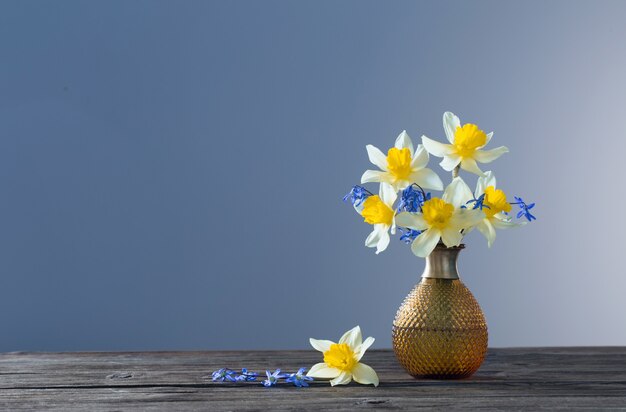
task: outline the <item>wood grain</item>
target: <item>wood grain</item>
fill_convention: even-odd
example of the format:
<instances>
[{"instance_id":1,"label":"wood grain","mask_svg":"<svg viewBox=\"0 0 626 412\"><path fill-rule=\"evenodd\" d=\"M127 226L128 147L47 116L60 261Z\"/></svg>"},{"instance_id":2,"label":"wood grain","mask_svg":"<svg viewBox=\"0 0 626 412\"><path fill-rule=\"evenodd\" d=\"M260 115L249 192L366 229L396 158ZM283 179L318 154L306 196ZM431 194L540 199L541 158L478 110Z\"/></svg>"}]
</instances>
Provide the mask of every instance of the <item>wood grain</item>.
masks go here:
<instances>
[{"instance_id":1,"label":"wood grain","mask_svg":"<svg viewBox=\"0 0 626 412\"><path fill-rule=\"evenodd\" d=\"M626 410L626 347L580 348L530 348L490 349L486 361L477 374L467 380L453 381L415 380L399 367L391 350L371 350L362 360L376 369L382 382L378 388L354 384L331 388L327 382L317 381L309 388L296 388L285 384L274 388L265 388L258 382L236 384L211 382L210 371L223 367L238 368L245 367L260 372L266 369L280 367L284 370L294 370L320 361L320 354L313 351L246 351L111 353L8 353L0 355L0 409L14 411L36 410L91 411L124 411L132 409L147 411L305 410L309 409L342 411L366 409L370 410L459 409L506 410Z\"/></svg>"}]
</instances>

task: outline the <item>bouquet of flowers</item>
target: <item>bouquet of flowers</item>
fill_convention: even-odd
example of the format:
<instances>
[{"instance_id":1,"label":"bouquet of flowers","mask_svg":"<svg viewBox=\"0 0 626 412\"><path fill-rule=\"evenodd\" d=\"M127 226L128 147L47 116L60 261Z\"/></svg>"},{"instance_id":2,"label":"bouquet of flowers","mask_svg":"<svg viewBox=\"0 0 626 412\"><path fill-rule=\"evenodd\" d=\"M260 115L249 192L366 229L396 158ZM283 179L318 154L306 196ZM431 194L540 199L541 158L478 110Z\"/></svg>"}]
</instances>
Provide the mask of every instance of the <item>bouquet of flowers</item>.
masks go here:
<instances>
[{"instance_id":1,"label":"bouquet of flowers","mask_svg":"<svg viewBox=\"0 0 626 412\"><path fill-rule=\"evenodd\" d=\"M446 247L458 246L465 235L475 228L484 235L490 248L496 237L496 230L521 226L535 219L531 211L535 203L528 204L520 197L514 196L514 202L509 201L504 191L496 188L496 178L492 171L482 172L477 163L490 163L508 151L508 147L502 146L489 150L484 149L493 136L493 132L487 134L476 125L470 123L462 125L459 118L449 111L443 114L443 126L448 142L444 144L422 135L422 143L415 148L408 134L404 130L396 139L394 147L389 149L386 156L373 145L366 145L369 160L380 170L366 170L361 179L361 183L380 183L379 191L376 195L360 185L355 185L343 199L351 202L355 209L373 229L365 241L365 246L375 248L377 254L385 250L390 242L390 234L395 234L398 228L401 233L400 239L411 246L413 253L420 257L427 257L441 240ZM452 173L452 180L444 190L442 181L434 171L426 167L429 161L429 154L443 158L439 165L445 170ZM479 176L474 193L459 175L460 169ZM444 191L441 197L434 196L426 189ZM515 204L519 208L515 221L510 214Z\"/></svg>"}]
</instances>

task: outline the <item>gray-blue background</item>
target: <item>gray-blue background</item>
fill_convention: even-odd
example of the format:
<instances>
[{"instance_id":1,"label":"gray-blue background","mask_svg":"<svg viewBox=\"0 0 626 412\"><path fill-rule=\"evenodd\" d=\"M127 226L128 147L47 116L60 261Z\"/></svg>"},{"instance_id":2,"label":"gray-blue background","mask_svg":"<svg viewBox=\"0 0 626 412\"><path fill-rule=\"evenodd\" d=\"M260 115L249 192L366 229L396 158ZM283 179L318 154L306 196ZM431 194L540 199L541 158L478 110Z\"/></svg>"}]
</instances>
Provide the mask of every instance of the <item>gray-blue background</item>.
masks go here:
<instances>
[{"instance_id":1,"label":"gray-blue background","mask_svg":"<svg viewBox=\"0 0 626 412\"><path fill-rule=\"evenodd\" d=\"M376 347L390 346L390 326L398 305L418 279L424 263L396 238L387 252L377 256L362 244L370 229L340 198L369 165L364 146L370 142L386 150L403 128L416 140L423 133L443 141L441 114L447 109L495 134L492 146L506 144L512 151L492 164L503 190L536 201L537 222L518 231L500 232L491 251L477 232L469 235L460 263L463 278L480 301L489 321L491 346L626 344L624 245L626 74L626 2L464 2L323 2L2 1L0 9L0 350L88 350L223 348L307 348L309 337L335 338L356 324L378 339ZM433 157L430 167L444 174Z\"/></svg>"}]
</instances>

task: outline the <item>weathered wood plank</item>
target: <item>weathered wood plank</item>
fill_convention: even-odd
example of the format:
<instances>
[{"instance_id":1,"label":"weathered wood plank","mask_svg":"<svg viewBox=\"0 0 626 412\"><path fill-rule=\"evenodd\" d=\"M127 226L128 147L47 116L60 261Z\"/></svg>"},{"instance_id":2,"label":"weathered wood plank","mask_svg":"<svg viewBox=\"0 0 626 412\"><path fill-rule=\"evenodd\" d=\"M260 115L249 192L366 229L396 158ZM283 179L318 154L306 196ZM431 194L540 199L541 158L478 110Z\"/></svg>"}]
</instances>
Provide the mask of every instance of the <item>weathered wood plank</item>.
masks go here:
<instances>
[{"instance_id":1,"label":"weathered wood plank","mask_svg":"<svg viewBox=\"0 0 626 412\"><path fill-rule=\"evenodd\" d=\"M532 348L490 349L486 362L476 375L469 379L454 381L415 380L403 372L389 349L367 352L364 361L376 369L382 384L377 388L352 384L347 387L330 387L327 382L315 382L311 388L300 389L288 386L266 389L258 383L233 384L211 382L210 372L221 367L239 368L244 367L261 372L266 369L280 367L284 370L295 370L300 366L309 366L319 361L321 355L315 351L183 352L114 353L9 353L0 355L0 410L89 410L93 411L138 409L151 411L180 410L240 410L245 409L300 410L311 408L331 410L380 409L408 410L419 407L450 409L476 408L496 410L538 409L563 410L626 410L626 347L606 347L602 348Z\"/></svg>"}]
</instances>

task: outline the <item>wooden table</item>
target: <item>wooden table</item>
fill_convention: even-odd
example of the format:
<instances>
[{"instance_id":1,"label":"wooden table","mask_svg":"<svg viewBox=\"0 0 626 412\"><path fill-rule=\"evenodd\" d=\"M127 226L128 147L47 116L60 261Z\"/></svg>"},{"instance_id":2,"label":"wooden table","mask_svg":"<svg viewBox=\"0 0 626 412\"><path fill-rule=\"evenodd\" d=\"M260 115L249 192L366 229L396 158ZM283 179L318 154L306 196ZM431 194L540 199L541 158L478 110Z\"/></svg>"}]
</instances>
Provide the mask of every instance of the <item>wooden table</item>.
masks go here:
<instances>
[{"instance_id":1,"label":"wooden table","mask_svg":"<svg viewBox=\"0 0 626 412\"><path fill-rule=\"evenodd\" d=\"M331 388L327 382L317 381L309 388L297 388L286 384L268 389L257 382L236 384L211 382L210 372L221 367L239 368L244 367L257 371L279 367L285 370L295 370L300 366L310 366L320 360L320 353L312 351L256 351L109 353L8 353L0 355L0 409L9 411L34 410L124 411L132 409L145 411L300 410L343 410L374 409L411 410L419 408L505 410L626 410L626 347L596 347L592 348L536 348L490 349L487 360L477 374L468 379L455 381L416 380L405 374L396 362L391 350L373 350L368 352L363 360L378 372L381 383L378 388L353 384Z\"/></svg>"}]
</instances>

